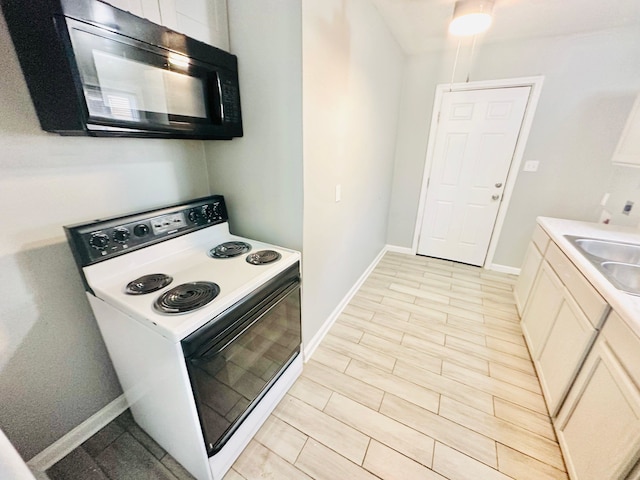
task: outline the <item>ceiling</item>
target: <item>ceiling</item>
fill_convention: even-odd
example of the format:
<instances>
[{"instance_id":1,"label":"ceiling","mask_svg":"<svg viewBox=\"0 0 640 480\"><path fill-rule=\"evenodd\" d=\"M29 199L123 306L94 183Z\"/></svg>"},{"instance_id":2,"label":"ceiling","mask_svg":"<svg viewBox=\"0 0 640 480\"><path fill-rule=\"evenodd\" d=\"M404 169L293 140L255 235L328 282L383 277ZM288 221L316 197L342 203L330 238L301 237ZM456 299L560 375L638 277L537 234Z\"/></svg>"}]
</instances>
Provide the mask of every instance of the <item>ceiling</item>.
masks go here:
<instances>
[{"instance_id":1,"label":"ceiling","mask_svg":"<svg viewBox=\"0 0 640 480\"><path fill-rule=\"evenodd\" d=\"M621 26L640 25L640 0L495 0L493 25L488 32L484 34L483 42L497 42L513 39L587 33ZM389 26L394 35L407 54L415 54L443 49L455 43L448 35L447 29L454 8L455 0L372 0Z\"/></svg>"}]
</instances>

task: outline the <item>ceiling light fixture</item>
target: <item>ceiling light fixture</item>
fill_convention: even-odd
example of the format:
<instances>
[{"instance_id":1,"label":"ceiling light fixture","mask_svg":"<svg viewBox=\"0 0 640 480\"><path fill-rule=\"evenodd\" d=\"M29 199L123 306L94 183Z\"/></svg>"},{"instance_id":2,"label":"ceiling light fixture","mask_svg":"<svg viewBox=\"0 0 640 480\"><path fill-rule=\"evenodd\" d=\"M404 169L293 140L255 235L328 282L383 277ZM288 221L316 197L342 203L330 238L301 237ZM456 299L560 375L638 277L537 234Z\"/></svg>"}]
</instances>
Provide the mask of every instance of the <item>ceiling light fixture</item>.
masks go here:
<instances>
[{"instance_id":1,"label":"ceiling light fixture","mask_svg":"<svg viewBox=\"0 0 640 480\"><path fill-rule=\"evenodd\" d=\"M461 36L467 36L479 34L487 30L490 26L492 22L492 17L491 15L494 3L494 0L460 0L455 3L452 21L449 26L449 31L452 35Z\"/></svg>"}]
</instances>

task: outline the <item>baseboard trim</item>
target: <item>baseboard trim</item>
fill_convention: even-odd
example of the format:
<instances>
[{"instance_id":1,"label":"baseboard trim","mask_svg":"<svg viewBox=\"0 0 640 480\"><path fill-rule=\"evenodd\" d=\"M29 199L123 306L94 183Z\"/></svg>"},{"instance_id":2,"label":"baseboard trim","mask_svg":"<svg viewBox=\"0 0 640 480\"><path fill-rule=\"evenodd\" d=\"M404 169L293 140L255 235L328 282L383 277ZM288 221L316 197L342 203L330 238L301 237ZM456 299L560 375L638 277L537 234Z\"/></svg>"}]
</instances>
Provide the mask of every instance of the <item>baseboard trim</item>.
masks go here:
<instances>
[{"instance_id":1,"label":"baseboard trim","mask_svg":"<svg viewBox=\"0 0 640 480\"><path fill-rule=\"evenodd\" d=\"M386 251L391 252L405 254L410 255L414 255L415 253L411 247L404 247L392 245L386 245Z\"/></svg>"},{"instance_id":2,"label":"baseboard trim","mask_svg":"<svg viewBox=\"0 0 640 480\"><path fill-rule=\"evenodd\" d=\"M304 345L304 361L307 362L326 335L337 319L367 278L377 265L388 250L387 246L385 246L355 283L349 291L343 298L308 344Z\"/></svg>"},{"instance_id":3,"label":"baseboard trim","mask_svg":"<svg viewBox=\"0 0 640 480\"><path fill-rule=\"evenodd\" d=\"M497 272L515 275L519 275L521 271L521 269L519 268L508 266L496 264L491 264L489 270L495 271Z\"/></svg>"},{"instance_id":4,"label":"baseboard trim","mask_svg":"<svg viewBox=\"0 0 640 480\"><path fill-rule=\"evenodd\" d=\"M118 397L51 445L28 461L27 464L32 471L37 472L44 472L67 455L116 418L129 407L128 403L123 394Z\"/></svg>"}]
</instances>

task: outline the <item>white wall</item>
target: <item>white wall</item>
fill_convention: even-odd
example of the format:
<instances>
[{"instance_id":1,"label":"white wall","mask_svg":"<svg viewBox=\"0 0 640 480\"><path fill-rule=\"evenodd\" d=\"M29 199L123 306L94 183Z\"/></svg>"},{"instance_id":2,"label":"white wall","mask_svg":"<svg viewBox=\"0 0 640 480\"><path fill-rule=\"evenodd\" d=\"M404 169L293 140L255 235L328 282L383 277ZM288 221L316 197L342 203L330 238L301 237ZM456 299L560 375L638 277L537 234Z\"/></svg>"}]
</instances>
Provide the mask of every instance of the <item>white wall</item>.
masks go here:
<instances>
[{"instance_id":1,"label":"white wall","mask_svg":"<svg viewBox=\"0 0 640 480\"><path fill-rule=\"evenodd\" d=\"M596 221L601 211L598 205L604 191L615 191L610 206L616 212L622 209L622 198L640 201L640 170L625 169L623 174L611 166L610 160L633 100L640 88L640 27L609 30L590 34L515 41L501 44L477 45L474 64L469 67L467 46L462 48L455 81L464 81L469 69L471 81L540 75L545 76L545 82L523 161L540 160L540 170L536 173L520 172L494 260L498 264L519 267L537 215L542 215ZM389 242L406 247L411 245L420 190L415 177L422 177L428 132L436 84L450 81L455 49L448 51L412 58L408 68L410 78L403 108L405 124L401 124L396 160L392 209L389 225ZM639 216L628 218L617 215L613 221L638 223Z\"/></svg>"},{"instance_id":2,"label":"white wall","mask_svg":"<svg viewBox=\"0 0 640 480\"><path fill-rule=\"evenodd\" d=\"M302 206L303 202L302 161L302 79L301 8L299 0L245 0L241 2L229 1L229 23L231 52L238 55L241 98L243 115L244 137L228 142L207 142L206 151L212 192L225 195L229 211L231 229L233 233L297 249L302 249Z\"/></svg>"},{"instance_id":3,"label":"white wall","mask_svg":"<svg viewBox=\"0 0 640 480\"><path fill-rule=\"evenodd\" d=\"M404 66L404 56L374 6L368 0L310 0L303 2L303 86L304 160L304 238L303 339L309 342L385 244L398 113ZM335 184L341 185L342 201L335 203Z\"/></svg>"},{"instance_id":4,"label":"white wall","mask_svg":"<svg viewBox=\"0 0 640 480\"><path fill-rule=\"evenodd\" d=\"M4 22L0 15L0 57L3 61L0 90L0 298L0 427L27 461L122 393L88 304L61 226L105 216L116 215L209 194L202 141L76 138L62 137L41 131Z\"/></svg>"}]
</instances>

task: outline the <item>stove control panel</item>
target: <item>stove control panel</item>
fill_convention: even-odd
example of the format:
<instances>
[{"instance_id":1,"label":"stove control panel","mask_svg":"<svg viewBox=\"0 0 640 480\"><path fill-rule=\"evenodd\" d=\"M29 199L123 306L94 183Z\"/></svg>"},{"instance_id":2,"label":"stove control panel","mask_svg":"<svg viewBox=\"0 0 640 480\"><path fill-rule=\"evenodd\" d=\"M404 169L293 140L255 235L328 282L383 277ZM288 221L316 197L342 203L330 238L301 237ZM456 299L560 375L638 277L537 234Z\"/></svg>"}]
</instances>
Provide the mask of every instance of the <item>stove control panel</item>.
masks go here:
<instances>
[{"instance_id":1,"label":"stove control panel","mask_svg":"<svg viewBox=\"0 0 640 480\"><path fill-rule=\"evenodd\" d=\"M186 219L184 213L185 212L180 212L176 214L171 214L162 216L152 219L151 224L153 235L159 235L171 232L173 230L177 231L187 225Z\"/></svg>"},{"instance_id":2,"label":"stove control panel","mask_svg":"<svg viewBox=\"0 0 640 480\"><path fill-rule=\"evenodd\" d=\"M228 220L225 204L222 196L210 196L170 207L76 225L64 227L75 258L80 267L85 266L144 247Z\"/></svg>"}]
</instances>

